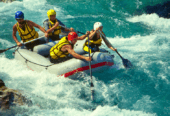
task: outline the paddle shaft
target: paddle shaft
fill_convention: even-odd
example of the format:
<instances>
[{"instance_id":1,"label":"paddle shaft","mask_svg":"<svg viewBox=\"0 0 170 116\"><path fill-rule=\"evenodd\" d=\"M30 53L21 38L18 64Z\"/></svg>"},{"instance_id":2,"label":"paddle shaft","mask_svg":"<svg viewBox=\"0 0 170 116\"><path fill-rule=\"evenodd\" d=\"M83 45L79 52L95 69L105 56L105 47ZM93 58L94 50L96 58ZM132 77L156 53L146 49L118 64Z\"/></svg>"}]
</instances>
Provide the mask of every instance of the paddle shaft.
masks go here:
<instances>
[{"instance_id":1,"label":"paddle shaft","mask_svg":"<svg viewBox=\"0 0 170 116\"><path fill-rule=\"evenodd\" d=\"M133 67L133 66L129 60L128 59L124 59L118 52L119 51L115 50L117 54L121 57L123 64L126 69ZM99 29L100 34L103 36L104 40L106 40L112 48L114 48L111 44L107 39L104 34L103 35Z\"/></svg>"},{"instance_id":2,"label":"paddle shaft","mask_svg":"<svg viewBox=\"0 0 170 116\"><path fill-rule=\"evenodd\" d=\"M100 30L98 30L100 33L104 38L111 47L115 49L109 41L105 36ZM121 58L121 59L125 59L118 53L117 49L116 52Z\"/></svg>"},{"instance_id":3,"label":"paddle shaft","mask_svg":"<svg viewBox=\"0 0 170 116\"><path fill-rule=\"evenodd\" d=\"M91 93L91 99L94 100L94 87L92 75L91 62L92 61L89 61L89 65L90 75L91 79L90 77L91 85L90 83L91 87L91 91L92 95ZM89 46L89 34L88 36L88 48ZM89 58L90 56L90 48L88 52ZM66 28L66 27L62 25L58 25L64 28ZM75 31L82 34L86 34L78 31L77 31Z\"/></svg>"},{"instance_id":4,"label":"paddle shaft","mask_svg":"<svg viewBox=\"0 0 170 116\"><path fill-rule=\"evenodd\" d=\"M84 34L86 33L78 32L80 31L75 31L75 32L83 34ZM66 27L62 25L58 25L64 28L66 28Z\"/></svg>"},{"instance_id":5,"label":"paddle shaft","mask_svg":"<svg viewBox=\"0 0 170 116\"><path fill-rule=\"evenodd\" d=\"M17 47L17 45L6 49L7 50Z\"/></svg>"},{"instance_id":6,"label":"paddle shaft","mask_svg":"<svg viewBox=\"0 0 170 116\"><path fill-rule=\"evenodd\" d=\"M90 78L91 82L91 85L90 83L91 87L91 91L92 95L91 93L91 99L94 100L94 87L92 75L91 62L90 60L89 63L90 74L91 80ZM90 48L89 44L90 40L89 39L89 34L88 37L88 48ZM88 49L88 54L90 58L90 49Z\"/></svg>"},{"instance_id":7,"label":"paddle shaft","mask_svg":"<svg viewBox=\"0 0 170 116\"><path fill-rule=\"evenodd\" d=\"M92 78L92 74L91 67L91 61L89 61L89 65L90 73L91 78ZM88 54L90 58L90 49L88 49ZM88 48L89 46L89 35L88 37Z\"/></svg>"},{"instance_id":8,"label":"paddle shaft","mask_svg":"<svg viewBox=\"0 0 170 116\"><path fill-rule=\"evenodd\" d=\"M13 48L17 47L17 45L13 46L9 48L2 50L0 50L0 53L2 53ZM41 37L34 39L24 43L25 44L27 44L31 42L35 41L42 38L43 37L45 36L41 36Z\"/></svg>"},{"instance_id":9,"label":"paddle shaft","mask_svg":"<svg viewBox=\"0 0 170 116\"><path fill-rule=\"evenodd\" d=\"M46 36L41 36L41 37L34 39L24 43L25 44L27 44L40 39L43 37L44 37Z\"/></svg>"}]
</instances>

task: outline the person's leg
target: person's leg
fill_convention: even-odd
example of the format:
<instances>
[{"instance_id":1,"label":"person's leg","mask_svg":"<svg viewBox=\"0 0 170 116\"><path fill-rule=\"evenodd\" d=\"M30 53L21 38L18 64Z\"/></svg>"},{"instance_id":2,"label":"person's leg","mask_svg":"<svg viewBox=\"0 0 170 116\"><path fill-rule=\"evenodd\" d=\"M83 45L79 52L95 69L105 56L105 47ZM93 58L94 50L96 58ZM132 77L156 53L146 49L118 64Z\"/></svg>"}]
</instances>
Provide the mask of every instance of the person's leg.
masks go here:
<instances>
[{"instance_id":1,"label":"person's leg","mask_svg":"<svg viewBox=\"0 0 170 116\"><path fill-rule=\"evenodd\" d=\"M36 41L25 44L26 49L33 51L34 46L41 44L39 40L36 40Z\"/></svg>"},{"instance_id":2,"label":"person's leg","mask_svg":"<svg viewBox=\"0 0 170 116\"><path fill-rule=\"evenodd\" d=\"M49 56L50 62L53 63L58 63L58 59L56 60L52 58L50 57L52 56Z\"/></svg>"},{"instance_id":3,"label":"person's leg","mask_svg":"<svg viewBox=\"0 0 170 116\"><path fill-rule=\"evenodd\" d=\"M60 63L70 59L72 58L68 57L60 58L56 60L57 59L52 59L50 55L49 58L51 63Z\"/></svg>"},{"instance_id":4,"label":"person's leg","mask_svg":"<svg viewBox=\"0 0 170 116\"><path fill-rule=\"evenodd\" d=\"M100 51L98 46L94 46L92 49L91 47L92 51L92 52L96 52Z\"/></svg>"}]
</instances>

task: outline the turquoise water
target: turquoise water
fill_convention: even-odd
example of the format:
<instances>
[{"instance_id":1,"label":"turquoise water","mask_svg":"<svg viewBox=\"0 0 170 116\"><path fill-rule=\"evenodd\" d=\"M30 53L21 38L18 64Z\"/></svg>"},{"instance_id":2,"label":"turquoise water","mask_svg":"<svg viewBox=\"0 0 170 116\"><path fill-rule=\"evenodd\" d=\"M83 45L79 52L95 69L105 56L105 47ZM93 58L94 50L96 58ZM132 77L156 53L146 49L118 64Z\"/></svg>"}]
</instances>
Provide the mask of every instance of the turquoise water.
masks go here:
<instances>
[{"instance_id":1,"label":"turquoise water","mask_svg":"<svg viewBox=\"0 0 170 116\"><path fill-rule=\"evenodd\" d=\"M26 66L15 60L12 54L15 49L12 49L4 53L0 54L0 78L4 80L7 86L14 89L22 90L26 96L33 101L33 106L29 106L25 105L21 107L18 106L10 108L12 109L2 114L23 116L21 115L38 116L36 115L43 116L47 115L52 116L112 116L114 115L119 116L166 116L170 115L170 66L170 49L170 36L169 32L170 24L170 19L159 18L156 14L145 14L143 9L147 6L165 2L166 0L131 0L127 1L123 0L92 0L56 0L25 0L21 1L16 1L12 3L0 3L0 49L4 49L16 45L12 37L12 28L16 21L14 18L15 11L22 10L25 14L25 19L31 20L42 26L43 21L47 18L46 11L51 8L57 10L57 18L61 20L68 27L72 27L76 30L83 32L91 30L94 22L98 21L102 22L104 27L103 30L109 40L124 58L129 59L134 66L132 69L127 70L123 67L121 58L114 52L109 51L115 55L115 66L104 72L93 74L93 80L95 88L95 99L93 102L89 99L91 95L89 82L91 77L83 73L82 72L81 80L64 79L63 77L57 77L45 71L40 73L29 70Z\"/></svg>"}]
</instances>

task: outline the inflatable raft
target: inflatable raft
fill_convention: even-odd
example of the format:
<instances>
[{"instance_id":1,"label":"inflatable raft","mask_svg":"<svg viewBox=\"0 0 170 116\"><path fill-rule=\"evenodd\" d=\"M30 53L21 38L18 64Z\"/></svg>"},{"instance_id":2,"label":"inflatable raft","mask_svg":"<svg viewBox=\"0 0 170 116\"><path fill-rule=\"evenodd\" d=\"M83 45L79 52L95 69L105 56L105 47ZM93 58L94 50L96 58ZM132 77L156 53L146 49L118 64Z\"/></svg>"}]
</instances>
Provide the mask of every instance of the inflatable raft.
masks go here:
<instances>
[{"instance_id":1,"label":"inflatable raft","mask_svg":"<svg viewBox=\"0 0 170 116\"><path fill-rule=\"evenodd\" d=\"M20 61L30 69L34 71L36 71L40 72L46 70L50 73L54 74L58 76L70 77L74 77L76 73L82 72L89 73L89 62L85 61L86 60L78 59L74 58L70 55L71 58L69 60L59 63L55 64L51 63L48 57L50 48L55 45L58 41L53 41L55 42L51 42L39 45L34 47L33 51L28 50L24 48L24 46L17 48L14 54L15 58L16 59ZM92 72L101 71L101 70L105 70L114 64L113 58L114 56L109 54L105 49L100 49L100 52L97 52L91 53L92 60L91 62L91 66ZM83 46L84 40L79 40L81 41L77 41L74 48L75 52L82 55L88 56L89 55L84 53L83 48L82 50ZM44 41L47 38L43 37L40 40Z\"/></svg>"}]
</instances>

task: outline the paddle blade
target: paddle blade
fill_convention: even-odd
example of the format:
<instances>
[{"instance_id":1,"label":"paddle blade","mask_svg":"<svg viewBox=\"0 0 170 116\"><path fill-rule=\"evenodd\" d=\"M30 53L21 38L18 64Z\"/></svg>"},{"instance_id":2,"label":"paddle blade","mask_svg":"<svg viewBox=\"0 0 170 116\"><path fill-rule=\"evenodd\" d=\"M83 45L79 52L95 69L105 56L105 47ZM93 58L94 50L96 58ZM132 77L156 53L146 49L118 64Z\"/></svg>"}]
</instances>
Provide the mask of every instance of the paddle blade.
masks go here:
<instances>
[{"instance_id":1,"label":"paddle blade","mask_svg":"<svg viewBox=\"0 0 170 116\"><path fill-rule=\"evenodd\" d=\"M127 59L122 59L124 67L126 68L130 68L133 67L133 66L129 60Z\"/></svg>"},{"instance_id":2,"label":"paddle blade","mask_svg":"<svg viewBox=\"0 0 170 116\"><path fill-rule=\"evenodd\" d=\"M2 53L6 51L6 49L4 50L0 50L0 53Z\"/></svg>"},{"instance_id":3,"label":"paddle blade","mask_svg":"<svg viewBox=\"0 0 170 116\"><path fill-rule=\"evenodd\" d=\"M94 86L92 82L91 83L91 96L92 102L94 99Z\"/></svg>"}]
</instances>

